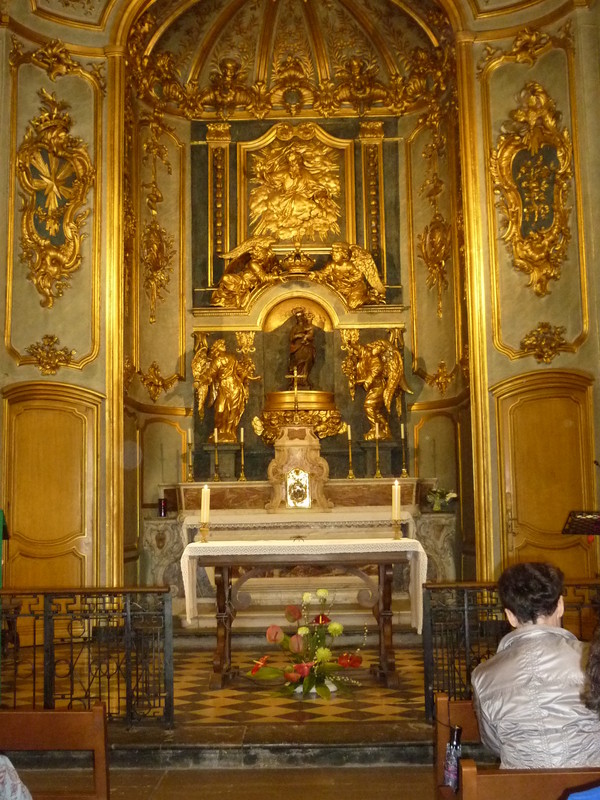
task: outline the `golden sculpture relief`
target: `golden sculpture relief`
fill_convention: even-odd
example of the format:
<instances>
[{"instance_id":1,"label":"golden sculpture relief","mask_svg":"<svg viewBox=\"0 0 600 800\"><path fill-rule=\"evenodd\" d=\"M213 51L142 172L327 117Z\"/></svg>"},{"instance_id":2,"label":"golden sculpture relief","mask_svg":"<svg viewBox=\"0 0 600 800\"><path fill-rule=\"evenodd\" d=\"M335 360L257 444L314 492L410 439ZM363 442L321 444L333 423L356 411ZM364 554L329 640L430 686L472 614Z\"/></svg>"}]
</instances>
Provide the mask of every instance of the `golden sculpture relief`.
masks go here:
<instances>
[{"instance_id":1,"label":"golden sculpture relief","mask_svg":"<svg viewBox=\"0 0 600 800\"><path fill-rule=\"evenodd\" d=\"M298 244L303 240L325 240L329 234L339 234L340 207L338 202L341 192L338 157L335 150L316 138L311 131L311 137L278 138L255 154L250 162L251 170L249 208L251 225L255 235L273 235L276 240L291 241Z\"/></svg>"},{"instance_id":2,"label":"golden sculpture relief","mask_svg":"<svg viewBox=\"0 0 600 800\"><path fill-rule=\"evenodd\" d=\"M240 332L236 334L239 357L227 352L225 340L217 339L209 348L207 333L197 331L195 335L196 343L192 364L193 384L197 398L200 420L204 415L204 407L206 402L214 407L214 426L217 430L219 443L237 443L237 430L248 400L250 381L261 380L255 373L255 365L252 358L254 350L254 332ZM214 434L210 434L209 441L214 441Z\"/></svg>"},{"instance_id":3,"label":"golden sculpture relief","mask_svg":"<svg viewBox=\"0 0 600 800\"><path fill-rule=\"evenodd\" d=\"M538 362L543 363L551 363L554 358L558 355L561 349L565 349L566 342L563 335L567 329L563 326L553 326L547 322L540 322L536 329L532 330L521 340L520 347L525 353L533 355Z\"/></svg>"},{"instance_id":4,"label":"golden sculpture relief","mask_svg":"<svg viewBox=\"0 0 600 800\"><path fill-rule=\"evenodd\" d=\"M442 301L443 291L448 288L448 281L446 264L451 255L452 247L452 226L445 220L440 212L436 210L429 225L425 226L423 233L417 236L419 255L427 269L427 276L426 283L428 287L437 289L437 316L442 319Z\"/></svg>"},{"instance_id":5,"label":"golden sculpture relief","mask_svg":"<svg viewBox=\"0 0 600 800\"><path fill-rule=\"evenodd\" d=\"M273 239L267 236L257 236L247 240L233 250L223 255L224 259L229 262L217 287L211 295L211 305L220 307L241 309L247 307L252 292L268 284L281 280L279 261L272 250Z\"/></svg>"},{"instance_id":6,"label":"golden sculpture relief","mask_svg":"<svg viewBox=\"0 0 600 800\"><path fill-rule=\"evenodd\" d=\"M457 371L458 367L456 365L451 372L448 371L445 361L440 361L439 363L437 372L432 375L426 374L425 379L427 384L436 388L442 396L445 394Z\"/></svg>"},{"instance_id":7,"label":"golden sculpture relief","mask_svg":"<svg viewBox=\"0 0 600 800\"><path fill-rule=\"evenodd\" d=\"M369 252L358 245L345 242L336 242L331 249L331 258L322 269L308 273L308 277L317 282L326 284L337 291L344 300L348 307L353 310L368 304L378 304L385 303L385 288L382 283L375 263Z\"/></svg>"},{"instance_id":8,"label":"golden sculpture relief","mask_svg":"<svg viewBox=\"0 0 600 800\"><path fill-rule=\"evenodd\" d=\"M53 335L44 335L41 342L37 342L27 347L26 352L30 354L34 359L42 375L55 375L61 366L67 366L71 363L72 358L76 351L65 347L60 350L58 348L59 340L57 336Z\"/></svg>"},{"instance_id":9,"label":"golden sculpture relief","mask_svg":"<svg viewBox=\"0 0 600 800\"><path fill-rule=\"evenodd\" d=\"M285 410L275 411L263 410L261 417L255 417L252 421L252 427L257 436L261 436L264 442L269 445L274 444L282 428L291 424L312 427L315 434L320 439L335 435L343 431L344 425L341 414L337 409L306 410L300 409L296 411Z\"/></svg>"},{"instance_id":10,"label":"golden sculpture relief","mask_svg":"<svg viewBox=\"0 0 600 800\"><path fill-rule=\"evenodd\" d=\"M554 102L542 86L535 82L528 82L519 95L519 107L511 113L511 120L504 124L496 148L491 155L490 166L495 192L500 195L499 207L503 226L502 236L510 250L515 268L529 275L529 284L538 296L548 294L548 281L560 279L562 263L566 260L570 238L568 197L573 173L572 164L573 159L571 139L568 130L560 125L560 115Z\"/></svg>"},{"instance_id":11,"label":"golden sculpture relief","mask_svg":"<svg viewBox=\"0 0 600 800\"><path fill-rule=\"evenodd\" d=\"M153 361L150 366L147 373L142 372L141 370L137 372L152 401L156 402L161 393L166 393L172 389L180 380L179 375L174 375L169 378L164 378L161 374L158 362Z\"/></svg>"},{"instance_id":12,"label":"golden sculpture relief","mask_svg":"<svg viewBox=\"0 0 600 800\"><path fill-rule=\"evenodd\" d=\"M16 67L22 64L30 63L45 71L52 81L69 74L84 74L92 79L100 90L105 94L106 88L106 80L103 73L103 65L88 65L87 68L73 58L63 43L58 40L50 40L37 50L25 52L22 49L22 45L13 34L10 61L11 67Z\"/></svg>"},{"instance_id":13,"label":"golden sculpture relief","mask_svg":"<svg viewBox=\"0 0 600 800\"><path fill-rule=\"evenodd\" d=\"M351 398L354 400L357 386L362 386L365 391L364 410L371 429L365 434L365 440L375 440L377 429L379 440L388 440L392 438L388 419L384 412L390 413L392 400L396 400L397 414L401 415L401 392L412 393L405 380L402 351L404 347L402 329L391 329L389 339L379 339L363 345L359 341L359 331L355 329L341 330L342 348L347 354L342 364L342 370L348 379Z\"/></svg>"},{"instance_id":14,"label":"golden sculpture relief","mask_svg":"<svg viewBox=\"0 0 600 800\"><path fill-rule=\"evenodd\" d=\"M157 218L153 218L144 225L141 238L140 257L144 278L144 288L150 302L150 312L149 321L153 324L156 320L156 310L157 302L164 299L164 293L167 289L173 269L171 265L176 252L173 246L173 237L158 223Z\"/></svg>"},{"instance_id":15,"label":"golden sculpture relief","mask_svg":"<svg viewBox=\"0 0 600 800\"><path fill-rule=\"evenodd\" d=\"M143 163L151 163L151 180L141 185L146 191L146 204L152 218L143 225L140 247L140 259L144 281L144 288L150 302L149 323L156 322L157 301L163 300L173 271L172 263L175 256L174 239L158 221L158 205L163 202L163 195L158 183L158 166L160 162L170 175L172 168L169 161L167 147L161 140L164 134L173 130L164 122L164 109L160 106L156 106L151 114L142 115L141 124L148 127L150 134L143 142Z\"/></svg>"},{"instance_id":16,"label":"golden sculpture relief","mask_svg":"<svg viewBox=\"0 0 600 800\"><path fill-rule=\"evenodd\" d=\"M572 47L572 33L570 20L556 35L551 35L534 28L526 28L519 32L510 47L505 50L487 45L485 47L485 54L478 66L479 74L503 61L510 60L520 63L533 65L542 54L551 48L558 49L568 49Z\"/></svg>"},{"instance_id":17,"label":"golden sculpture relief","mask_svg":"<svg viewBox=\"0 0 600 800\"><path fill-rule=\"evenodd\" d=\"M49 309L69 286L71 276L81 265L81 243L84 236L82 231L91 210L83 208L88 193L94 181L95 173L85 146L80 138L71 136L69 132L72 124L71 118L66 110L70 106L42 89L39 93L42 104L42 114L31 121L17 153L17 175L22 191L23 204L21 212L21 260L29 266L28 278L42 296L41 305Z\"/></svg>"}]
</instances>

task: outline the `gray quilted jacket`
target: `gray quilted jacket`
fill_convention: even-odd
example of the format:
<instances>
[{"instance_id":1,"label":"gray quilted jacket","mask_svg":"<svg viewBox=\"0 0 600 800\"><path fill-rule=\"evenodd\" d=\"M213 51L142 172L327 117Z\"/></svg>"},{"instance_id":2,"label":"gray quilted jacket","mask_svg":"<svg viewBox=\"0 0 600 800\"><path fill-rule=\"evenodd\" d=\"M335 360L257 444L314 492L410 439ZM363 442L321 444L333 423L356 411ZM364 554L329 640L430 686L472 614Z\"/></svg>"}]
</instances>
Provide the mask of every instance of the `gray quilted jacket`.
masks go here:
<instances>
[{"instance_id":1,"label":"gray quilted jacket","mask_svg":"<svg viewBox=\"0 0 600 800\"><path fill-rule=\"evenodd\" d=\"M495 656L477 666L472 675L475 708L478 716L482 742L499 757L504 768L522 768L600 766L600 720L597 714L587 709L580 698L585 682L584 665L585 647L570 631L557 627L531 624L515 629L502 639Z\"/></svg>"}]
</instances>

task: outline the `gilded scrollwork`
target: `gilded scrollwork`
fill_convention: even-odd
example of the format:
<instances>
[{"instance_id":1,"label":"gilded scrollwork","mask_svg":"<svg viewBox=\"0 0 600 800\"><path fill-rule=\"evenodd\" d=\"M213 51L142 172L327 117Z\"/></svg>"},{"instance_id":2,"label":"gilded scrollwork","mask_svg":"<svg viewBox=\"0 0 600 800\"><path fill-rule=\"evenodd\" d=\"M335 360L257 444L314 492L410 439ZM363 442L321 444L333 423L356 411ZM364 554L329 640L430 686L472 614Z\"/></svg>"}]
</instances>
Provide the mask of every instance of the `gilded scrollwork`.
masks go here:
<instances>
[{"instance_id":1,"label":"gilded scrollwork","mask_svg":"<svg viewBox=\"0 0 600 800\"><path fill-rule=\"evenodd\" d=\"M568 22L556 35L552 35L535 28L527 27L518 33L508 49L494 48L489 45L485 45L485 53L478 65L479 74L503 61L509 60L530 65L535 64L539 57L549 49L553 48L571 49L573 44L571 24Z\"/></svg>"},{"instance_id":2,"label":"gilded scrollwork","mask_svg":"<svg viewBox=\"0 0 600 800\"><path fill-rule=\"evenodd\" d=\"M55 375L61 366L68 366L76 352L75 350L70 350L68 347L58 348L59 340L57 336L48 334L42 337L42 341L34 343L26 348L26 352L32 356L36 363L42 375Z\"/></svg>"},{"instance_id":3,"label":"gilded scrollwork","mask_svg":"<svg viewBox=\"0 0 600 800\"><path fill-rule=\"evenodd\" d=\"M263 411L260 417L255 417L252 421L252 426L255 433L262 438L266 444L271 445L276 441L282 428L290 424L312 427L316 436L320 439L336 435L344 430L344 423L341 414L337 409L307 410L301 409L295 412L289 410Z\"/></svg>"},{"instance_id":4,"label":"gilded scrollwork","mask_svg":"<svg viewBox=\"0 0 600 800\"><path fill-rule=\"evenodd\" d=\"M95 180L95 172L85 145L80 138L71 135L72 120L67 111L69 105L42 89L39 93L42 105L42 113L31 121L17 152L17 175L22 192L21 227L21 260L29 266L28 278L42 297L40 304L49 309L70 285L71 276L80 268L82 259L81 244L85 236L83 229L91 209L84 207L88 193Z\"/></svg>"},{"instance_id":5,"label":"gilded scrollwork","mask_svg":"<svg viewBox=\"0 0 600 800\"><path fill-rule=\"evenodd\" d=\"M498 205L503 226L502 235L511 253L514 268L529 275L529 284L539 297L549 293L548 282L560 279L562 263L567 259L567 249L571 237L568 200L573 172L573 159L571 138L567 129L560 125L560 115L553 100L539 83L529 81L520 93L518 108L511 112L511 119L504 124L495 149L491 154L490 165L494 191L501 196Z\"/></svg>"},{"instance_id":6,"label":"gilded scrollwork","mask_svg":"<svg viewBox=\"0 0 600 800\"><path fill-rule=\"evenodd\" d=\"M85 66L71 56L65 45L61 41L54 39L47 42L39 49L25 52L20 41L13 35L10 59L10 63L13 68L28 63L45 70L52 81L70 74L84 74L91 78L102 92L106 92L106 81L103 70L103 65L90 65Z\"/></svg>"},{"instance_id":7,"label":"gilded scrollwork","mask_svg":"<svg viewBox=\"0 0 600 800\"><path fill-rule=\"evenodd\" d=\"M451 255L452 245L452 227L437 209L429 225L425 226L423 233L418 235L418 255L423 261L427 269L426 285L430 288L437 288L437 317L442 318L442 303L443 291L448 289L448 281L446 265Z\"/></svg>"},{"instance_id":8,"label":"gilded scrollwork","mask_svg":"<svg viewBox=\"0 0 600 800\"><path fill-rule=\"evenodd\" d=\"M551 363L561 350L565 349L566 342L563 335L567 329L563 326L553 326L547 322L540 322L536 328L528 333L521 341L520 346L523 351L528 354L533 355L536 360L541 363Z\"/></svg>"},{"instance_id":9,"label":"gilded scrollwork","mask_svg":"<svg viewBox=\"0 0 600 800\"><path fill-rule=\"evenodd\" d=\"M458 364L450 371L448 371L445 361L440 361L436 372L433 375L425 374L425 380L427 384L437 389L443 397L458 371Z\"/></svg>"},{"instance_id":10,"label":"gilded scrollwork","mask_svg":"<svg viewBox=\"0 0 600 800\"><path fill-rule=\"evenodd\" d=\"M156 402L161 393L167 393L179 382L180 378L177 374L167 378L163 377L160 370L160 366L157 361L153 361L150 365L147 372L138 371L139 378L146 389L152 401Z\"/></svg>"}]
</instances>

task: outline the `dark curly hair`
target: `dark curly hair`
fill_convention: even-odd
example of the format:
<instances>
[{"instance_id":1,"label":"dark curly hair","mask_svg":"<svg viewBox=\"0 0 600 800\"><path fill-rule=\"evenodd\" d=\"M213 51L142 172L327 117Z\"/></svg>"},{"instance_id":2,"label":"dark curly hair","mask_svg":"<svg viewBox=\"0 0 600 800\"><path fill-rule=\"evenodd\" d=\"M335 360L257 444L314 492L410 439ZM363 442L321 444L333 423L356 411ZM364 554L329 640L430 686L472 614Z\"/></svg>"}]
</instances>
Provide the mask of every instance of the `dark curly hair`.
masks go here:
<instances>
[{"instance_id":1,"label":"dark curly hair","mask_svg":"<svg viewBox=\"0 0 600 800\"><path fill-rule=\"evenodd\" d=\"M589 648L589 653L586 668L586 688L584 694L585 705L592 710L600 713L600 626L596 630Z\"/></svg>"},{"instance_id":2,"label":"dark curly hair","mask_svg":"<svg viewBox=\"0 0 600 800\"><path fill-rule=\"evenodd\" d=\"M498 581L498 591L503 607L511 611L521 623L531 622L535 623L538 617L551 615L555 610L563 591L564 575L560 569L548 563L527 562L513 565L503 572Z\"/></svg>"}]
</instances>

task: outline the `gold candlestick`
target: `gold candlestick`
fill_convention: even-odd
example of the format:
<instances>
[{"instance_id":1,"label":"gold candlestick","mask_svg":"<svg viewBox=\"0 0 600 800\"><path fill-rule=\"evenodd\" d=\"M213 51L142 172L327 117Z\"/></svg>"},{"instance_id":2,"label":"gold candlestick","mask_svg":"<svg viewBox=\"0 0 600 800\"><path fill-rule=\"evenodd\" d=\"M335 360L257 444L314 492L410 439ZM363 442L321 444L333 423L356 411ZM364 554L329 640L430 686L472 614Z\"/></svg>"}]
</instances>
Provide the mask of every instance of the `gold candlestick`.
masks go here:
<instances>
[{"instance_id":1,"label":"gold candlestick","mask_svg":"<svg viewBox=\"0 0 600 800\"><path fill-rule=\"evenodd\" d=\"M376 431L375 443L376 449L375 448L376 460L376 468L374 478L382 478L382 475L380 471L379 456L379 440L378 431Z\"/></svg>"},{"instance_id":2,"label":"gold candlestick","mask_svg":"<svg viewBox=\"0 0 600 800\"><path fill-rule=\"evenodd\" d=\"M240 474L238 480L241 481L246 481L246 478L244 469L245 465L244 450L244 442L243 439L240 443L241 448L240 453Z\"/></svg>"},{"instance_id":3,"label":"gold candlestick","mask_svg":"<svg viewBox=\"0 0 600 800\"><path fill-rule=\"evenodd\" d=\"M213 477L213 481L216 482L220 481L219 469L218 452L218 443L216 440L214 444L215 450L214 449L215 463L215 471Z\"/></svg>"},{"instance_id":4,"label":"gold candlestick","mask_svg":"<svg viewBox=\"0 0 600 800\"><path fill-rule=\"evenodd\" d=\"M186 450L187 474L186 482L194 482L193 465L193 459L194 449L189 443Z\"/></svg>"},{"instance_id":5,"label":"gold candlestick","mask_svg":"<svg viewBox=\"0 0 600 800\"><path fill-rule=\"evenodd\" d=\"M208 522L200 524L198 533L195 536L193 541L198 542L206 543L209 538L210 527Z\"/></svg>"},{"instance_id":6,"label":"gold candlestick","mask_svg":"<svg viewBox=\"0 0 600 800\"><path fill-rule=\"evenodd\" d=\"M402 539L403 537L403 533L400 520L399 519L397 520L393 520L394 539Z\"/></svg>"},{"instance_id":7,"label":"gold candlestick","mask_svg":"<svg viewBox=\"0 0 600 800\"><path fill-rule=\"evenodd\" d=\"M352 456L352 452L351 439L348 439L348 447L349 465L349 469L347 477L349 479L355 479L355 475L353 471Z\"/></svg>"}]
</instances>

